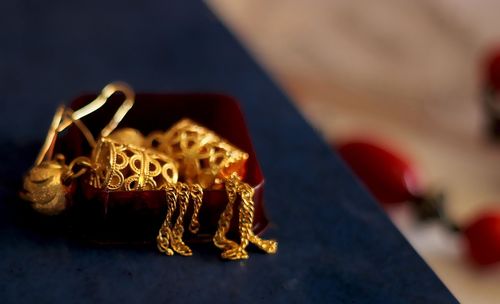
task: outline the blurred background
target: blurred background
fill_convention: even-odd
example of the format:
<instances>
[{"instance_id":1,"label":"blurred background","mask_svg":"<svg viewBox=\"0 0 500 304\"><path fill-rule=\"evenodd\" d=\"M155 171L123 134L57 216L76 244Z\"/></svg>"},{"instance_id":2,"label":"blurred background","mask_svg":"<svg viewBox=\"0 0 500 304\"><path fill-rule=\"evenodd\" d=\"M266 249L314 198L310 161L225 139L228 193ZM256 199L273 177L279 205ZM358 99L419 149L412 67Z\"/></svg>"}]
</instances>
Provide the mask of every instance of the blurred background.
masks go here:
<instances>
[{"instance_id":1,"label":"blurred background","mask_svg":"<svg viewBox=\"0 0 500 304\"><path fill-rule=\"evenodd\" d=\"M291 98L309 121L330 143L360 135L379 139L408 156L419 171L426 187L437 187L447 192L446 211L455 222L465 223L482 210L495 208L500 210L500 144L489 141L485 127L486 121L482 101L483 88L482 67L486 53L500 44L500 1L484 0L476 1L454 0L389 0L369 1L315 0L311 1L285 0L266 1L262 0L208 0L207 2ZM397 226L458 299L463 303L500 303L500 265L478 268L465 261L463 255L463 240L434 224L418 225L406 208L400 207L389 210L389 214Z\"/></svg>"}]
</instances>

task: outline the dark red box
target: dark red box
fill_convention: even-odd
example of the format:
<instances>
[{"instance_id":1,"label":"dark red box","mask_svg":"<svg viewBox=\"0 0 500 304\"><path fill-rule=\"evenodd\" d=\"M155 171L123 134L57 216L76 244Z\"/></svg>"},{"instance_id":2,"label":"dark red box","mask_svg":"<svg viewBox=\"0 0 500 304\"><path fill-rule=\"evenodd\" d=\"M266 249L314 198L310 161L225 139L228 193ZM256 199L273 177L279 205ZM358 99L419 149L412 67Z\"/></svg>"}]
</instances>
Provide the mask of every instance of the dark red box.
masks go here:
<instances>
[{"instance_id":1,"label":"dark red box","mask_svg":"<svg viewBox=\"0 0 500 304\"><path fill-rule=\"evenodd\" d=\"M253 229L256 233L261 233L266 227L268 223L263 206L264 178L253 148L248 130L245 124L242 112L236 100L228 96L219 94L137 94L135 104L117 128L129 127L138 129L145 135L154 130L166 130L182 118L189 118L212 130L236 146L249 154L244 181L254 187L255 215ZM132 192L118 191L112 192L95 189L82 179L67 214L71 220L72 226L85 237L97 242L110 243L140 243L153 241L166 213L165 193L161 191L142 191ZM225 190L205 190L203 197L203 204L200 211L200 233L191 236L186 228L186 239L192 241L209 240L215 231L219 217L228 202ZM55 142L53 153L63 153L68 161L77 156L90 154L91 148L78 128L73 126ZM84 123L96 137L121 104L120 96L112 96L102 108L82 119ZM75 111L95 99L96 95L83 95L72 102L70 106ZM237 202L229 236L237 237L237 209L240 203ZM187 210L186 219L189 219L191 210Z\"/></svg>"}]
</instances>

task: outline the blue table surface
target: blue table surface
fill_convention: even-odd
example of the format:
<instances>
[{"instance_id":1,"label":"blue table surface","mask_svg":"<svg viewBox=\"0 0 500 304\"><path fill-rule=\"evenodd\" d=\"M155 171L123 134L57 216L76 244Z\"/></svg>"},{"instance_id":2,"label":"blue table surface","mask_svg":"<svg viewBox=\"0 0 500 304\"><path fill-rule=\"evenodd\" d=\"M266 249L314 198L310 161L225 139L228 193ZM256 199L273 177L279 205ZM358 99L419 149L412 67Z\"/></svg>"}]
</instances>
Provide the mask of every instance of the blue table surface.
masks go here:
<instances>
[{"instance_id":1,"label":"blue table surface","mask_svg":"<svg viewBox=\"0 0 500 304\"><path fill-rule=\"evenodd\" d=\"M453 296L402 236L370 196L297 111L286 96L202 2L181 0L131 1L35 1L5 0L0 3L0 214L0 303L108 302L175 303L207 302L234 303L274 302L279 303L457 303ZM265 198L271 226L266 235L279 239L279 253L273 256L252 252L250 260L239 262L224 262L218 259L218 251L195 247L194 257L164 257L151 248L104 248L82 244L60 235L32 229L19 208L16 196L22 174L32 163L56 106L71 99L84 91L96 91L112 80L126 80L139 91L212 91L229 93L241 101L259 158L267 179Z\"/></svg>"}]
</instances>

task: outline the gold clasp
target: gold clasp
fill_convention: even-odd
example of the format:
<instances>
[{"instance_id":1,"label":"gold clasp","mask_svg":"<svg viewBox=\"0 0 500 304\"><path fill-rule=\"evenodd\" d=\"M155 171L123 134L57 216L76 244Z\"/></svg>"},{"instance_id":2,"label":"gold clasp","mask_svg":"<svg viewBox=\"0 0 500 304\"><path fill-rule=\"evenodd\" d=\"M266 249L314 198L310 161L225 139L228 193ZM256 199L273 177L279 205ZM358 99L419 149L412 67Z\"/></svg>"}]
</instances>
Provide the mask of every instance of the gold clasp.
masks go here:
<instances>
[{"instance_id":1,"label":"gold clasp","mask_svg":"<svg viewBox=\"0 0 500 304\"><path fill-rule=\"evenodd\" d=\"M113 95L118 92L125 94L125 99L121 106L120 106L111 120L101 131L101 136L106 137L114 130L134 104L135 98L135 94L131 87L122 82L114 82L105 86L95 100L83 107L71 113L66 121L62 122L58 129L58 133L62 131L72 123L79 120L101 108L109 99Z\"/></svg>"},{"instance_id":2,"label":"gold clasp","mask_svg":"<svg viewBox=\"0 0 500 304\"><path fill-rule=\"evenodd\" d=\"M122 82L114 82L105 86L97 97L93 101L81 108L75 111L60 105L56 111L44 143L35 161L35 165L39 165L46 157L54 143L54 141L58 134L74 123L81 131L87 140L90 146L94 147L96 142L94 137L87 127L80 121L82 118L94 112L102 107L114 93L120 92L124 94L125 99L113 116L111 120L100 132L102 137L108 136L118 125L132 107L135 101L135 94L132 88L128 85Z\"/></svg>"}]
</instances>

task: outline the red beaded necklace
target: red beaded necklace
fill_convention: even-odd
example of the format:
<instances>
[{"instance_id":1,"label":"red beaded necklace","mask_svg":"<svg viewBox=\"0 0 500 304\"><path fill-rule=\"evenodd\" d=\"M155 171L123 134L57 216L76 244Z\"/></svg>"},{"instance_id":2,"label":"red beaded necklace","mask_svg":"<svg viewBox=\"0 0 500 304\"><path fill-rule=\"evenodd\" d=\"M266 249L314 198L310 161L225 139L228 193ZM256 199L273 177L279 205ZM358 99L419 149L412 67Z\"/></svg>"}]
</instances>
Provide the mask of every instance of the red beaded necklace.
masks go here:
<instances>
[{"instance_id":1,"label":"red beaded necklace","mask_svg":"<svg viewBox=\"0 0 500 304\"><path fill-rule=\"evenodd\" d=\"M478 265L489 265L500 261L500 211L484 211L468 224L458 225L448 217L443 207L444 199L443 194L428 194L422 186L421 181L413 166L405 157L398 153L372 141L363 139L353 139L334 146L340 155L373 195L384 207L388 208L392 205L406 203L411 204L416 215L421 220L436 220L453 232L461 233L465 241L469 260Z\"/></svg>"}]
</instances>

